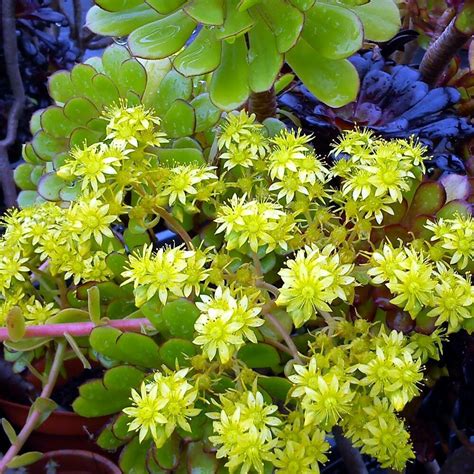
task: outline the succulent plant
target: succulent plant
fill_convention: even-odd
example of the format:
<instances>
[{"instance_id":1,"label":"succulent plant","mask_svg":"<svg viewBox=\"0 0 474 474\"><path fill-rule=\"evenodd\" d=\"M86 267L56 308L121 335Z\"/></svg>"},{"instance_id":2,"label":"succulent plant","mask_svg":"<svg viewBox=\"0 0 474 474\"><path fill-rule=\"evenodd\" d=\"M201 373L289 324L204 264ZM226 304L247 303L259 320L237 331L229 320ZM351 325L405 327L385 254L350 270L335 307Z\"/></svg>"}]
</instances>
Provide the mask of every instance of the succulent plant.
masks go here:
<instances>
[{"instance_id":1,"label":"succulent plant","mask_svg":"<svg viewBox=\"0 0 474 474\"><path fill-rule=\"evenodd\" d=\"M155 0L146 2L142 0L97 0L96 5L88 12L87 25L93 32L111 36L128 36L128 44L132 54L142 58L153 59L172 57L173 67L185 76L194 76L213 72L210 88L210 97L217 106L230 111L244 104L251 92L264 92L271 88L285 60L311 91L324 102L338 108L356 98L358 86L357 74L353 65L345 59L361 48L364 39L375 41L388 41L399 29L399 12L393 0L372 0L368 3L349 0L335 3L310 0Z\"/></svg>"},{"instance_id":2,"label":"succulent plant","mask_svg":"<svg viewBox=\"0 0 474 474\"><path fill-rule=\"evenodd\" d=\"M208 154L213 135L208 133L209 129L216 124L222 112L213 105L205 91L205 82L188 78L173 69L169 60L153 61L140 61L132 57L125 47L114 44L105 50L102 58L95 57L74 67L71 72L61 70L50 77L48 87L55 105L36 112L31 121L32 141L23 147L24 162L15 169L15 181L22 190L19 196L19 204L23 207L39 200L68 200L75 194L74 188L57 176L55 170L63 163L71 149L104 140L106 122L102 116L103 112L122 100L131 105L143 104L147 108L153 109L162 120L162 128L170 139L168 148L175 148L173 158L179 157L185 161L193 160L202 161L204 152ZM165 157L168 149L163 149L159 152Z\"/></svg>"},{"instance_id":3,"label":"succulent plant","mask_svg":"<svg viewBox=\"0 0 474 474\"><path fill-rule=\"evenodd\" d=\"M359 72L361 83L361 88L356 100L340 108L332 108L319 101L301 82L279 97L280 106L291 110L297 115L306 131L316 133L319 142L324 137L327 143L331 142L342 130L351 129L358 126L370 128L382 136L390 138L402 138L414 135L426 144L437 153L444 153L451 148L450 140L456 139L457 143L474 134L474 124L466 117L459 117L454 107L461 98L460 92L453 87L437 87L430 90L427 84L420 80L420 75L418 71L408 66L394 65L386 62L376 51L354 56L351 60Z\"/></svg>"}]
</instances>

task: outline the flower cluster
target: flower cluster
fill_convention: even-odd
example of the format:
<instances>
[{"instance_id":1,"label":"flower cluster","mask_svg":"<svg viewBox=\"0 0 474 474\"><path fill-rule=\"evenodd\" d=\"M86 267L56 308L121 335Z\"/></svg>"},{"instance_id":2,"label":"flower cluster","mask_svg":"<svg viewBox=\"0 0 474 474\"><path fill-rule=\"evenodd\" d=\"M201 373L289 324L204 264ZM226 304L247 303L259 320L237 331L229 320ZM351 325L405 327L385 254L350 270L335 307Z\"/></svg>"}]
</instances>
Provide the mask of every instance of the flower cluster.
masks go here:
<instances>
[{"instance_id":1,"label":"flower cluster","mask_svg":"<svg viewBox=\"0 0 474 474\"><path fill-rule=\"evenodd\" d=\"M405 193L409 190L413 181L421 171L426 150L420 145L412 141L397 140L389 141L377 139L372 132L368 131L363 133L346 132L334 149L334 155L339 160L332 170L333 174L344 179L340 198L346 208L351 209L355 215L348 215L353 221L357 219L374 219L379 225L382 221L385 214L394 214L391 205L397 202L401 202Z\"/></svg>"},{"instance_id":2,"label":"flower cluster","mask_svg":"<svg viewBox=\"0 0 474 474\"><path fill-rule=\"evenodd\" d=\"M298 251L294 259L289 259L286 263L287 268L282 269L279 273L283 282L279 295L276 301L278 305L285 306L294 321L296 327L300 327L308 320L317 316L318 312L331 312L330 304L337 299L348 302L352 300L356 279L351 275L354 265L341 263L341 258L334 246L328 245L321 250L315 244Z\"/></svg>"},{"instance_id":3,"label":"flower cluster","mask_svg":"<svg viewBox=\"0 0 474 474\"><path fill-rule=\"evenodd\" d=\"M402 467L413 455L409 442L409 436L396 414L414 397L419 393L419 385L422 379L422 354L414 351L411 341L395 331L388 332L383 326L358 319L354 324L344 321L336 325L335 336L330 337L323 332L319 333L312 344L313 354L307 365L294 365L295 374L288 376L293 385L291 396L299 401L299 409L303 412L303 426L321 428L328 432L336 425L341 425L348 436L365 452L377 458L383 466ZM423 336L428 341L425 345L436 349L437 335Z\"/></svg>"},{"instance_id":4,"label":"flower cluster","mask_svg":"<svg viewBox=\"0 0 474 474\"><path fill-rule=\"evenodd\" d=\"M386 242L382 248L374 252L371 256L370 268L366 272L372 277L374 284L385 284L394 297L390 300L392 304L399 306L409 313L414 320L423 310L430 317L436 317L437 326L447 323L449 332L458 330L463 323L473 317L474 305L474 291L469 274L463 275L458 273L441 260L434 262L430 260L430 255L422 250L418 250L415 245L409 245L402 248L394 248L392 244ZM428 223L427 227L435 231L443 226L447 236L450 231L453 220L435 223Z\"/></svg>"},{"instance_id":5,"label":"flower cluster","mask_svg":"<svg viewBox=\"0 0 474 474\"><path fill-rule=\"evenodd\" d=\"M222 396L220 400L220 412L207 413L209 417L214 420L213 425L214 435L210 437L210 441L219 448L217 452L217 458L227 457L229 461L225 464L232 472L239 466L242 473L247 473L252 469L259 473L263 473L264 462L272 459L272 449L277 445L277 440L274 436L275 430L282 422L275 414L279 408L275 405L265 403L262 393L258 392L245 391L232 397Z\"/></svg>"},{"instance_id":6,"label":"flower cluster","mask_svg":"<svg viewBox=\"0 0 474 474\"><path fill-rule=\"evenodd\" d=\"M171 435L177 427L191 433L191 428L188 422L189 419L199 414L201 410L193 407L199 391L186 380L189 369L182 369L175 372L166 371L168 373L154 372L153 381L147 383L143 382L140 391L132 390L132 399L133 405L123 410L132 420L129 425L129 431L138 431L141 442L150 434L157 447L161 447Z\"/></svg>"},{"instance_id":7,"label":"flower cluster","mask_svg":"<svg viewBox=\"0 0 474 474\"><path fill-rule=\"evenodd\" d=\"M257 344L257 341L253 329L261 326L264 322L259 316L261 309L254 301L245 294L237 296L232 294L230 289L219 286L212 297L207 295L201 295L201 302L195 304L202 313L195 324L195 329L198 336L194 339L194 343L202 347L203 353L212 361L218 352L221 363L227 363L235 352L243 345L245 339Z\"/></svg>"},{"instance_id":8,"label":"flower cluster","mask_svg":"<svg viewBox=\"0 0 474 474\"><path fill-rule=\"evenodd\" d=\"M205 266L206 262L206 256L203 252L198 256L195 250L185 250L181 247L160 248L157 252L153 252L153 245L147 245L142 250L130 255L128 263L129 267L121 274L126 279L123 284L133 282L135 290L135 303L139 307L157 295L160 302L164 305L170 297L177 298L183 296L189 296L193 290L199 290L201 281L205 280L206 276ZM188 260L192 260L196 264L188 266Z\"/></svg>"}]
</instances>

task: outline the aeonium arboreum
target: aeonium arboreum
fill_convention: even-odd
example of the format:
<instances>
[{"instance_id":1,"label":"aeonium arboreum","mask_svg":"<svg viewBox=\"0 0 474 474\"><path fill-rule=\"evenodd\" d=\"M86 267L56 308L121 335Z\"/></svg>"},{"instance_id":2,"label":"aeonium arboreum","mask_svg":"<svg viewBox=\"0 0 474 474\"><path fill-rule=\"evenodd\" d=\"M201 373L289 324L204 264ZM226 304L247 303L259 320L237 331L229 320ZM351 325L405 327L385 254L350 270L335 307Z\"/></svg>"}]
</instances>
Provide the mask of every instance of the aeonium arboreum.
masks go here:
<instances>
[{"instance_id":1,"label":"aeonium arboreum","mask_svg":"<svg viewBox=\"0 0 474 474\"><path fill-rule=\"evenodd\" d=\"M96 33L112 36L128 36L128 44L133 55L150 59L171 58L174 68L186 76L195 76L211 72L210 97L216 105L226 110L238 108L246 101L251 93L262 93L272 88L284 61L288 63L303 82L320 100L334 107L342 106L355 98L358 87L357 72L346 59L361 48L364 39L372 41L387 41L398 31L400 22L398 8L391 0L325 2L310 0L222 0L132 1L98 0L87 16L87 27Z\"/></svg>"},{"instance_id":2,"label":"aeonium arboreum","mask_svg":"<svg viewBox=\"0 0 474 474\"><path fill-rule=\"evenodd\" d=\"M382 140L369 131L349 131L334 146L335 161L331 166L307 144L312 138L286 129L274 134L245 113L229 114L219 133L215 164L174 163L147 152L143 139L159 148L168 140L159 118L143 106L124 103L105 113L107 133L101 143L79 147L67 156L56 172L66 180L74 181L80 191L70 203L45 203L12 212L3 219L6 229L0 245L0 271L4 321L14 318L26 326L17 337L60 335L55 314L41 321L31 316L37 307L64 315L63 305L75 308L67 329L71 340L90 332L88 341L80 340L87 353L107 368L103 378L83 384L72 407L83 416L113 415L97 440L104 449L122 449L120 464L123 471L151 469L173 471L189 466L198 469L240 471L315 472L327 461L328 437L336 426L363 452L377 459L384 466L401 470L414 455L401 410L420 392L424 364L439 357L443 333L472 328L473 296L470 273L474 251L473 223L468 202L438 212L438 194L424 191L422 204L436 201L415 235L387 239L380 238L392 217L409 208L416 218L423 210L415 197L424 183L425 148L413 140ZM362 287L384 291L386 302L373 296L377 308L373 316L365 318L358 293ZM416 323L408 330L393 330L388 313L395 307ZM155 231L160 221L176 233L176 243L164 245ZM153 331L150 335L128 332L143 327ZM85 165L91 160L98 165L94 175ZM33 282L39 278L54 282L53 287ZM140 115L140 129L128 126ZM74 319L80 314L89 321Z\"/></svg>"}]
</instances>

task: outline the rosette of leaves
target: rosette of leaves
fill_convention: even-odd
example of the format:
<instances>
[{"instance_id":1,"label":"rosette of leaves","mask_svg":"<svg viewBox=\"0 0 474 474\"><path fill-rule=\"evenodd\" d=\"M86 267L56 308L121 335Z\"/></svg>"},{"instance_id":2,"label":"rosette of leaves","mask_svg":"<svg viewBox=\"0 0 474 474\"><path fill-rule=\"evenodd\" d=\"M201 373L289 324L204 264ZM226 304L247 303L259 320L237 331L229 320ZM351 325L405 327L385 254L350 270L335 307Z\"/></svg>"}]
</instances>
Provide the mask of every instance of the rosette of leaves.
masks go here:
<instances>
[{"instance_id":1,"label":"rosette of leaves","mask_svg":"<svg viewBox=\"0 0 474 474\"><path fill-rule=\"evenodd\" d=\"M364 39L375 41L387 41L399 30L399 12L393 0L322 2L311 0L157 0L146 2L142 0L98 0L87 16L87 27L97 34L114 36L128 36L128 44L132 54L146 59L172 58L174 68L185 76L194 76L213 72L210 88L211 99L218 106L230 111L244 104L250 94L270 90L285 60L303 82L320 100L335 107L339 107L353 100L357 94L358 80L356 71L347 58L361 48Z\"/></svg>"},{"instance_id":2,"label":"rosette of leaves","mask_svg":"<svg viewBox=\"0 0 474 474\"><path fill-rule=\"evenodd\" d=\"M420 72L408 66L397 65L393 67L375 52L368 52L362 55L357 55L350 59L357 69L361 80L361 86L357 99L341 108L330 107L319 100L301 83L297 84L290 90L279 97L279 103L281 107L292 111L300 119L304 130L308 133L314 133L328 144L343 130L366 126L386 138L406 138L413 135L432 148L435 153L442 153L454 147L453 139L458 143L468 137L474 135L474 127L467 117L460 117L455 108L461 99L461 94L455 87L436 87L432 89L420 79Z\"/></svg>"},{"instance_id":3,"label":"rosette of leaves","mask_svg":"<svg viewBox=\"0 0 474 474\"><path fill-rule=\"evenodd\" d=\"M17 201L21 207L44 199L56 201L70 199L74 194L74 190L56 175L55 171L64 161L72 148L102 141L106 134L106 122L101 114L109 108L123 100L130 105L142 104L146 107L154 110L161 119L163 130L171 140L167 145L171 148L179 148L179 153L172 154L175 160L181 159L185 162L203 160L203 154L207 153L213 138L208 132L219 120L221 112L210 100L204 89L205 82L191 79L172 69L170 60L152 61L140 61L132 57L125 47L114 44L105 50L102 58L95 57L82 64L78 64L70 71L59 71L50 77L47 87L55 104L33 114L30 126L33 139L24 146L22 155L25 162L15 169L15 181L22 190Z\"/></svg>"}]
</instances>

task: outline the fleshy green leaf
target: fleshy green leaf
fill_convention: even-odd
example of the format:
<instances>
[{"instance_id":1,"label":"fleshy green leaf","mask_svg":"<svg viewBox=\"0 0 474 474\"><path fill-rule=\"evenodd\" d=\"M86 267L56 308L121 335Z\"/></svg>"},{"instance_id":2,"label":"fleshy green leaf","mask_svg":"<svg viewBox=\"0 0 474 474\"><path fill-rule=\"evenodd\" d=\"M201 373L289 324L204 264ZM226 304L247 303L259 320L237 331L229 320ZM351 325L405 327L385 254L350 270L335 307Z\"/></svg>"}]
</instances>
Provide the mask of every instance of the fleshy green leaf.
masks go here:
<instances>
[{"instance_id":1,"label":"fleshy green leaf","mask_svg":"<svg viewBox=\"0 0 474 474\"><path fill-rule=\"evenodd\" d=\"M135 367L125 366L118 366L106 371L102 380L92 380L80 386L79 391L79 397L73 402L73 410L81 416L90 417L104 416L118 412L130 404L130 392L132 388L138 388L144 378L144 373Z\"/></svg>"},{"instance_id":2,"label":"fleshy green leaf","mask_svg":"<svg viewBox=\"0 0 474 474\"><path fill-rule=\"evenodd\" d=\"M124 333L117 329L109 327L98 327L91 332L90 339L90 343L92 348L103 355L111 359L149 368L155 368L160 366L159 348L155 341L150 337L142 334L129 332Z\"/></svg>"},{"instance_id":3,"label":"fleshy green leaf","mask_svg":"<svg viewBox=\"0 0 474 474\"><path fill-rule=\"evenodd\" d=\"M284 0L263 0L258 7L264 19L274 33L276 40L278 51L284 53L294 46L300 36L303 27L304 19L303 13Z\"/></svg>"},{"instance_id":4,"label":"fleshy green leaf","mask_svg":"<svg viewBox=\"0 0 474 474\"><path fill-rule=\"evenodd\" d=\"M86 27L96 34L107 36L126 36L136 29L151 22L158 20L162 17L156 11L145 4L141 4L129 9L115 12L110 12L102 9L97 6L90 8L86 17Z\"/></svg>"},{"instance_id":5,"label":"fleshy green leaf","mask_svg":"<svg viewBox=\"0 0 474 474\"><path fill-rule=\"evenodd\" d=\"M36 188L31 179L31 175L33 170L34 170L35 166L29 163L21 163L15 168L14 173L14 180L17 185L20 189L27 190L35 190Z\"/></svg>"},{"instance_id":6,"label":"fleshy green leaf","mask_svg":"<svg viewBox=\"0 0 474 474\"><path fill-rule=\"evenodd\" d=\"M194 331L194 324L201 312L197 309L196 305L188 300L182 298L171 302L167 303L162 310L162 317L169 330L170 334L175 337L191 340L193 339Z\"/></svg>"},{"instance_id":7,"label":"fleshy green leaf","mask_svg":"<svg viewBox=\"0 0 474 474\"><path fill-rule=\"evenodd\" d=\"M206 163L205 162L202 152L196 148L170 149L159 148L156 152L161 164L163 165L194 164L202 165Z\"/></svg>"},{"instance_id":8,"label":"fleshy green leaf","mask_svg":"<svg viewBox=\"0 0 474 474\"><path fill-rule=\"evenodd\" d=\"M188 15L192 17L197 22L206 25L221 25L224 21L224 13L223 0L193 0L185 5L184 9Z\"/></svg>"},{"instance_id":9,"label":"fleshy green leaf","mask_svg":"<svg viewBox=\"0 0 474 474\"><path fill-rule=\"evenodd\" d=\"M150 104L159 116L164 116L174 102L179 99L187 100L191 97L192 89L192 80L184 76L175 70L170 70L162 80L155 96L150 102Z\"/></svg>"},{"instance_id":10,"label":"fleshy green leaf","mask_svg":"<svg viewBox=\"0 0 474 474\"><path fill-rule=\"evenodd\" d=\"M7 465L8 468L15 469L33 464L42 458L43 454L41 452L34 451L15 456Z\"/></svg>"},{"instance_id":11,"label":"fleshy green leaf","mask_svg":"<svg viewBox=\"0 0 474 474\"><path fill-rule=\"evenodd\" d=\"M147 0L147 3L159 13L163 15L167 15L172 12L179 8L186 0Z\"/></svg>"},{"instance_id":12,"label":"fleshy green leaf","mask_svg":"<svg viewBox=\"0 0 474 474\"><path fill-rule=\"evenodd\" d=\"M276 349L272 346L263 343L253 344L250 343L243 346L237 353L237 357L245 363L250 368L267 368L275 366L280 363L280 357Z\"/></svg>"},{"instance_id":13,"label":"fleshy green leaf","mask_svg":"<svg viewBox=\"0 0 474 474\"><path fill-rule=\"evenodd\" d=\"M380 42L387 41L393 37L399 30L401 25L400 18L400 13L397 4L392 0L371 0L367 3L349 7L361 20L364 27L364 35L366 40Z\"/></svg>"},{"instance_id":14,"label":"fleshy green leaf","mask_svg":"<svg viewBox=\"0 0 474 474\"><path fill-rule=\"evenodd\" d=\"M189 358L197 354L197 348L189 341L184 339L173 338L165 342L160 349L160 358L169 368L174 369L178 366L181 367L186 367L190 365Z\"/></svg>"},{"instance_id":15,"label":"fleshy green leaf","mask_svg":"<svg viewBox=\"0 0 474 474\"><path fill-rule=\"evenodd\" d=\"M70 73L67 71L59 71L54 73L49 77L48 84L48 88L50 96L58 103L64 103L70 98L74 95L74 87L71 80Z\"/></svg>"},{"instance_id":16,"label":"fleshy green leaf","mask_svg":"<svg viewBox=\"0 0 474 474\"><path fill-rule=\"evenodd\" d=\"M274 34L263 20L259 17L255 25L248 34L249 40L249 51L248 55L249 67L249 83L250 87L253 92L261 92L269 90L273 84L283 64L283 56L278 51Z\"/></svg>"},{"instance_id":17,"label":"fleshy green leaf","mask_svg":"<svg viewBox=\"0 0 474 474\"><path fill-rule=\"evenodd\" d=\"M193 107L195 111L196 121L195 132L203 132L213 127L218 121L221 115L222 111L211 102L210 98L208 93L203 93L193 99L190 103Z\"/></svg>"},{"instance_id":18,"label":"fleshy green leaf","mask_svg":"<svg viewBox=\"0 0 474 474\"><path fill-rule=\"evenodd\" d=\"M141 4L145 1L143 0L96 0L95 3L105 10L110 11L117 11L129 9Z\"/></svg>"},{"instance_id":19,"label":"fleshy green leaf","mask_svg":"<svg viewBox=\"0 0 474 474\"><path fill-rule=\"evenodd\" d=\"M173 138L188 136L193 134L196 121L194 110L190 104L184 100L178 99L172 104L167 112L164 116L161 124L164 132L170 137Z\"/></svg>"},{"instance_id":20,"label":"fleshy green leaf","mask_svg":"<svg viewBox=\"0 0 474 474\"><path fill-rule=\"evenodd\" d=\"M99 113L96 107L90 100L83 97L73 97L67 101L64 107L64 114L67 118L76 123L81 124L87 124L92 118L98 117Z\"/></svg>"},{"instance_id":21,"label":"fleshy green leaf","mask_svg":"<svg viewBox=\"0 0 474 474\"><path fill-rule=\"evenodd\" d=\"M25 321L23 313L20 307L14 305L9 311L6 318L6 325L8 332L9 339L15 342L20 340L24 336L25 332Z\"/></svg>"},{"instance_id":22,"label":"fleshy green leaf","mask_svg":"<svg viewBox=\"0 0 474 474\"><path fill-rule=\"evenodd\" d=\"M131 57L128 49L123 46L116 44L114 44L106 48L102 56L102 61L105 72L116 84L119 78L120 67L121 63L125 61Z\"/></svg>"},{"instance_id":23,"label":"fleshy green leaf","mask_svg":"<svg viewBox=\"0 0 474 474\"><path fill-rule=\"evenodd\" d=\"M67 183L55 173L53 171L52 173L48 173L42 176L38 184L38 191L41 196L45 199L49 201L60 201L60 191Z\"/></svg>"},{"instance_id":24,"label":"fleshy green leaf","mask_svg":"<svg viewBox=\"0 0 474 474\"><path fill-rule=\"evenodd\" d=\"M126 445L120 456L119 465L122 471L122 472L132 474L148 474L148 470L146 466L148 451L151 447L151 440L144 440L141 444L139 441L137 436Z\"/></svg>"},{"instance_id":25,"label":"fleshy green leaf","mask_svg":"<svg viewBox=\"0 0 474 474\"><path fill-rule=\"evenodd\" d=\"M70 135L72 131L76 127L78 122L73 120L68 119L65 115L62 108L55 106L51 106L44 110L41 115L41 125L45 132L54 137L66 137Z\"/></svg>"},{"instance_id":26,"label":"fleshy green leaf","mask_svg":"<svg viewBox=\"0 0 474 474\"><path fill-rule=\"evenodd\" d=\"M16 432L11 424L6 418L2 418L1 421L2 426L4 431L7 436L10 443L10 444L14 444L17 438Z\"/></svg>"},{"instance_id":27,"label":"fleshy green leaf","mask_svg":"<svg viewBox=\"0 0 474 474\"><path fill-rule=\"evenodd\" d=\"M359 76L354 66L348 61L343 59L337 60L332 60L318 55L314 49L301 38L297 45L288 52L286 56L287 61L294 71L302 81L307 88L319 99L323 102L332 107L340 107L354 100L357 96L359 85ZM307 60L311 57L311 61Z\"/></svg>"},{"instance_id":28,"label":"fleshy green leaf","mask_svg":"<svg viewBox=\"0 0 474 474\"><path fill-rule=\"evenodd\" d=\"M178 51L186 42L195 28L196 24L187 14L182 11L177 12L164 18L140 27L130 34L128 41L130 49L134 55L145 58L154 59L165 58Z\"/></svg>"},{"instance_id":29,"label":"fleshy green leaf","mask_svg":"<svg viewBox=\"0 0 474 474\"><path fill-rule=\"evenodd\" d=\"M248 81L249 69L247 61L247 50L245 42L245 38L241 36L232 43L224 42L222 50L222 59L220 64L213 74L210 86L210 98L215 105L225 110L232 110L237 108L243 104L247 99L249 94L249 88Z\"/></svg>"},{"instance_id":30,"label":"fleshy green leaf","mask_svg":"<svg viewBox=\"0 0 474 474\"><path fill-rule=\"evenodd\" d=\"M52 137L42 130L41 130L35 134L32 141L32 146L35 153L40 158L45 161L51 161L55 155L61 152L66 148L67 144L67 140L63 138L58 138Z\"/></svg>"},{"instance_id":31,"label":"fleshy green leaf","mask_svg":"<svg viewBox=\"0 0 474 474\"><path fill-rule=\"evenodd\" d=\"M254 24L254 21L247 11L238 11L237 6L238 0L225 0L225 5L226 13L223 26L218 29L216 35L217 39L225 39L240 36L251 29Z\"/></svg>"},{"instance_id":32,"label":"fleshy green leaf","mask_svg":"<svg viewBox=\"0 0 474 474\"><path fill-rule=\"evenodd\" d=\"M286 400L288 393L292 386L292 385L286 378L278 377L259 377L258 383L264 390L270 394L273 399L284 402Z\"/></svg>"},{"instance_id":33,"label":"fleshy green leaf","mask_svg":"<svg viewBox=\"0 0 474 474\"><path fill-rule=\"evenodd\" d=\"M157 461L160 467L163 469L173 470L177 467L180 461L180 441L179 437L174 433L170 438L169 437L163 446L154 450L154 457Z\"/></svg>"},{"instance_id":34,"label":"fleshy green leaf","mask_svg":"<svg viewBox=\"0 0 474 474\"><path fill-rule=\"evenodd\" d=\"M306 13L306 18L302 34L303 37L314 50L319 54L327 58L334 59L341 59L346 58L353 54L362 47L363 39L363 27L357 15L351 11L338 5L330 5L318 3Z\"/></svg>"},{"instance_id":35,"label":"fleshy green leaf","mask_svg":"<svg viewBox=\"0 0 474 474\"><path fill-rule=\"evenodd\" d=\"M193 76L205 74L215 70L218 66L221 60L221 41L216 39L215 31L209 28L201 28L201 30L191 44L190 44L181 52L177 55L173 62L173 66L182 74L186 76Z\"/></svg>"},{"instance_id":36,"label":"fleshy green leaf","mask_svg":"<svg viewBox=\"0 0 474 474\"><path fill-rule=\"evenodd\" d=\"M22 209L33 206L38 203L37 202L38 198L40 198L39 194L35 191L29 190L24 190L19 193L17 200L18 206Z\"/></svg>"},{"instance_id":37,"label":"fleshy green leaf","mask_svg":"<svg viewBox=\"0 0 474 474\"><path fill-rule=\"evenodd\" d=\"M131 57L131 59L124 61L120 66L119 79L119 83L122 93L126 91L130 91L134 92L141 97L145 90L147 78L147 75L144 67L135 59Z\"/></svg>"}]
</instances>

